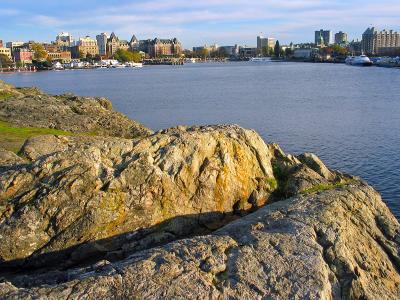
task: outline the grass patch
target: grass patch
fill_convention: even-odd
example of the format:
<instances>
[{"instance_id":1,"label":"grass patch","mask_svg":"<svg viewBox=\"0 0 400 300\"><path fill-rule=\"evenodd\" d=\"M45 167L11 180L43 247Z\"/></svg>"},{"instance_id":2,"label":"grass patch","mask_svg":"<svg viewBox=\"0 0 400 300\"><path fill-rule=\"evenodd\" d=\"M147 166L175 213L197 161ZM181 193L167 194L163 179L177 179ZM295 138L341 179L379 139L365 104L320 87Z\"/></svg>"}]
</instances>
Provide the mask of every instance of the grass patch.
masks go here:
<instances>
[{"instance_id":1,"label":"grass patch","mask_svg":"<svg viewBox=\"0 0 400 300\"><path fill-rule=\"evenodd\" d=\"M338 187L344 186L352 183L355 180L348 180L340 182L325 184L319 184L312 187L308 189L304 190L299 193L303 194L308 194L320 192L330 190L332 190Z\"/></svg>"},{"instance_id":2,"label":"grass patch","mask_svg":"<svg viewBox=\"0 0 400 300\"><path fill-rule=\"evenodd\" d=\"M5 100L13 96L13 93L7 91L1 90L0 93L0 101L3 100Z\"/></svg>"},{"instance_id":3,"label":"grass patch","mask_svg":"<svg viewBox=\"0 0 400 300\"><path fill-rule=\"evenodd\" d=\"M272 191L276 190L278 186L278 183L276 179L274 178L267 178L266 181Z\"/></svg>"},{"instance_id":4,"label":"grass patch","mask_svg":"<svg viewBox=\"0 0 400 300\"><path fill-rule=\"evenodd\" d=\"M66 131L54 129L47 128L25 127L17 127L11 124L6 122L0 121L0 147L10 151L17 153L23 144L26 139L34 136L47 135L51 134L54 135L64 135L68 136L73 135L73 133Z\"/></svg>"}]
</instances>

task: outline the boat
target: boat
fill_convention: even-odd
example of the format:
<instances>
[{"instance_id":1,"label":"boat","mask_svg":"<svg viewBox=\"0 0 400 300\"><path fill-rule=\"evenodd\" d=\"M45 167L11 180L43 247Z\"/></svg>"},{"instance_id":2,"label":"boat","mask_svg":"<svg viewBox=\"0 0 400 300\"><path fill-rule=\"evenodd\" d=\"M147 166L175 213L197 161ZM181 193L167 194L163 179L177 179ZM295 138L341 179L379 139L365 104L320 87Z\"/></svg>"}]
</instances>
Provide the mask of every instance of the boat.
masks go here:
<instances>
[{"instance_id":1,"label":"boat","mask_svg":"<svg viewBox=\"0 0 400 300\"><path fill-rule=\"evenodd\" d=\"M269 57L253 57L248 61L253 62L270 62L271 60L271 58Z\"/></svg>"},{"instance_id":2,"label":"boat","mask_svg":"<svg viewBox=\"0 0 400 300\"><path fill-rule=\"evenodd\" d=\"M366 55L362 55L358 56L350 56L346 58L345 63L349 65L358 66L372 66L373 63L372 62Z\"/></svg>"},{"instance_id":3,"label":"boat","mask_svg":"<svg viewBox=\"0 0 400 300\"><path fill-rule=\"evenodd\" d=\"M190 64L196 63L196 59L194 58L187 58L183 61L186 63L192 63Z\"/></svg>"},{"instance_id":4,"label":"boat","mask_svg":"<svg viewBox=\"0 0 400 300\"><path fill-rule=\"evenodd\" d=\"M128 62L125 64L127 67L138 68L142 68L143 66L143 64L142 63Z\"/></svg>"},{"instance_id":5,"label":"boat","mask_svg":"<svg viewBox=\"0 0 400 300\"><path fill-rule=\"evenodd\" d=\"M124 68L127 66L124 64L116 64L118 65L114 65L111 67L116 68Z\"/></svg>"}]
</instances>

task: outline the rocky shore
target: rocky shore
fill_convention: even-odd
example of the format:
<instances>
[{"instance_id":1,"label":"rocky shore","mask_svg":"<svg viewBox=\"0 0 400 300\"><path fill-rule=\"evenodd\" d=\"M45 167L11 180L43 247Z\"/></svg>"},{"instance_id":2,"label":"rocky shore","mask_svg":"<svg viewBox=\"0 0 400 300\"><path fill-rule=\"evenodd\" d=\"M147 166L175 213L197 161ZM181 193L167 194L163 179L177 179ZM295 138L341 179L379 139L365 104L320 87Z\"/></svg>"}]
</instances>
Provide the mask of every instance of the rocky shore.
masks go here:
<instances>
[{"instance_id":1,"label":"rocky shore","mask_svg":"<svg viewBox=\"0 0 400 300\"><path fill-rule=\"evenodd\" d=\"M308 153L297 156L284 153L278 145L265 143L255 131L231 125L171 128L154 133L139 124L112 110L108 99L71 96L49 96L35 89L17 89L2 83L0 94L9 95L0 101L0 121L11 123L17 127L53 128L73 133L69 135L39 135L28 138L17 154L4 149L0 150L0 298L9 299L226 299L400 299L400 226L375 190L359 178L330 169L315 155ZM95 130L95 135L84 134Z\"/></svg>"}]
</instances>

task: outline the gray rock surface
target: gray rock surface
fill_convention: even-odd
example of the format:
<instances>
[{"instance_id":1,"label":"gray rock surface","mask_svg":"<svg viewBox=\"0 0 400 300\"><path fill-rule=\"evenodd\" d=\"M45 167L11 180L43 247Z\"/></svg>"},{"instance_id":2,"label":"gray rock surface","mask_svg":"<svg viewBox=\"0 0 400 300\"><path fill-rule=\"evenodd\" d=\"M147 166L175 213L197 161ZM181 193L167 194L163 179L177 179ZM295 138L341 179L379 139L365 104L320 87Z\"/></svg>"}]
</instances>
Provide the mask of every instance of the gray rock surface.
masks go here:
<instances>
[{"instance_id":1,"label":"gray rock surface","mask_svg":"<svg viewBox=\"0 0 400 300\"><path fill-rule=\"evenodd\" d=\"M399 256L399 225L375 191L361 181L344 187L311 195L296 196L284 201L271 204L208 235L179 240L159 247L134 253L118 261L101 260L90 266L35 275L14 276L0 284L2 295L7 298L26 299L41 297L48 299L98 299L115 298L166 299L398 299L400 295Z\"/></svg>"},{"instance_id":2,"label":"gray rock surface","mask_svg":"<svg viewBox=\"0 0 400 300\"><path fill-rule=\"evenodd\" d=\"M29 139L20 151L30 162L10 164L0 168L0 298L11 299L300 299L400 299L400 226L376 191L358 178L330 170L315 155L305 154L298 157L286 154L275 144L266 144L254 131L227 125L223 126L179 127L161 131L142 139L133 140L107 137L74 137L44 136Z\"/></svg>"},{"instance_id":3,"label":"gray rock surface","mask_svg":"<svg viewBox=\"0 0 400 300\"><path fill-rule=\"evenodd\" d=\"M36 88L17 88L0 81L0 92L7 92L13 96L0 100L0 120L5 121L20 127L29 127L52 128L79 134L88 134L129 138L145 136L149 135L151 131L140 124L131 120L122 114L112 110L112 104L108 99L99 97L81 97L69 94L54 96L45 93Z\"/></svg>"}]
</instances>

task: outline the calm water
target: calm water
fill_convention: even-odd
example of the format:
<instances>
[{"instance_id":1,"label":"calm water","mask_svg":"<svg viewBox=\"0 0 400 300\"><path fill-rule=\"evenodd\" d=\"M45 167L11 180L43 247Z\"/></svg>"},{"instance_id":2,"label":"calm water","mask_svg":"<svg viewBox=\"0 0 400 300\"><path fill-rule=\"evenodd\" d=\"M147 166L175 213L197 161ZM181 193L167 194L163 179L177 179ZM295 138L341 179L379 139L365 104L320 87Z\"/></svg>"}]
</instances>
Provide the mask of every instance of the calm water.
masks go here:
<instances>
[{"instance_id":1,"label":"calm water","mask_svg":"<svg viewBox=\"0 0 400 300\"><path fill-rule=\"evenodd\" d=\"M278 142L286 152L297 153L308 151L318 154L330 167L361 176L381 192L385 200L399 219L400 212L400 70L396 69L351 67L343 65L288 63L257 64L253 63L229 63L225 64L199 64L173 67L169 66L154 66L141 69L85 70L24 74L0 75L1 79L18 86L37 86L50 93L61 93L71 91L80 95L106 96L112 100L115 109L155 130L178 125L233 123L257 130L267 142Z\"/></svg>"}]
</instances>

